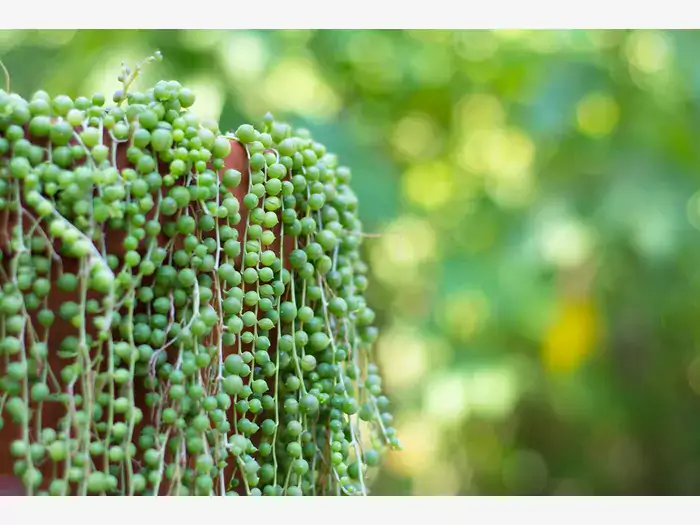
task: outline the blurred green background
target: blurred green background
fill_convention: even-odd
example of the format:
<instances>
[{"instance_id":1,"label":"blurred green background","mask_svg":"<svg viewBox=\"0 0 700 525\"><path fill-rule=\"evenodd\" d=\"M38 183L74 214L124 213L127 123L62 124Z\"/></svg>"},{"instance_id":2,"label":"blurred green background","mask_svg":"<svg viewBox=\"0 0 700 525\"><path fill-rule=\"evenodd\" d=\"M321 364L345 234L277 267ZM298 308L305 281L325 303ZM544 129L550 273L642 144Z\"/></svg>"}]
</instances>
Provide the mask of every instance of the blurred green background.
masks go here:
<instances>
[{"instance_id":1,"label":"blurred green background","mask_svg":"<svg viewBox=\"0 0 700 525\"><path fill-rule=\"evenodd\" d=\"M267 111L308 129L352 167L366 230L379 235L366 239L366 252L374 273L369 297L382 325L377 351L405 450L388 456L374 482L375 495L551 494L652 495L700 493L700 150L700 65L697 57L700 35L697 31L0 31L0 57L11 72L13 90L27 96L40 87L54 94L113 93L122 59L132 65L160 48L165 62L148 68L141 85L171 77L196 90L198 117L220 118L223 130L258 120Z\"/></svg>"}]
</instances>

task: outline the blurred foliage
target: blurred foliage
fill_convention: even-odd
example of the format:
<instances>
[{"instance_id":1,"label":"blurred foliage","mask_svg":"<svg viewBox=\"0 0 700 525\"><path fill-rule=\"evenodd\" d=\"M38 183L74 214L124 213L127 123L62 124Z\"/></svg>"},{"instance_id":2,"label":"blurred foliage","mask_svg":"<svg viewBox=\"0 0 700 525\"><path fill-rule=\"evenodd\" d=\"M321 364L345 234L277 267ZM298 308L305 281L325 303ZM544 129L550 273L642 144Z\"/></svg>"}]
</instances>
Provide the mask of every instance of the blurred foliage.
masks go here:
<instances>
[{"instance_id":1,"label":"blurred foliage","mask_svg":"<svg viewBox=\"0 0 700 525\"><path fill-rule=\"evenodd\" d=\"M366 252L374 272L370 298L381 319L382 333L377 349L389 391L397 407L397 426L406 451L389 456L374 485L375 494L691 494L700 492L700 167L700 66L696 54L700 33L689 31L0 31L0 56L11 72L13 89L27 96L38 88L74 95L115 90L120 61L134 63L159 47L166 61L146 71L147 80L175 78L196 90L198 116L220 118L224 129L259 119L267 110L311 131L351 165L367 231Z\"/></svg>"}]
</instances>

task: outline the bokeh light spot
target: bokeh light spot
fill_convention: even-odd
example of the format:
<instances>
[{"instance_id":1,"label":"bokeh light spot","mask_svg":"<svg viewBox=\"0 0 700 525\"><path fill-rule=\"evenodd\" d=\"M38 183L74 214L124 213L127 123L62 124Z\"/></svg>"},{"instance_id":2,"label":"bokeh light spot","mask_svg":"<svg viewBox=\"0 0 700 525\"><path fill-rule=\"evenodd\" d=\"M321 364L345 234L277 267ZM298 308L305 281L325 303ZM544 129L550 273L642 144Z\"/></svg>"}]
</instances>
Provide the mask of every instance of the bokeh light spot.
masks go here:
<instances>
[{"instance_id":1,"label":"bokeh light spot","mask_svg":"<svg viewBox=\"0 0 700 525\"><path fill-rule=\"evenodd\" d=\"M273 70L264 82L262 88L269 103L275 109L283 111L291 111L309 118L329 119L340 110L340 102L338 97L331 87L325 82L312 61L304 58L288 58L281 61Z\"/></svg>"},{"instance_id":2,"label":"bokeh light spot","mask_svg":"<svg viewBox=\"0 0 700 525\"><path fill-rule=\"evenodd\" d=\"M535 219L535 238L541 258L549 264L563 268L572 268L580 265L590 257L593 251L595 239L595 232L581 221L556 207L552 207L541 211Z\"/></svg>"},{"instance_id":3,"label":"bokeh light spot","mask_svg":"<svg viewBox=\"0 0 700 525\"><path fill-rule=\"evenodd\" d=\"M428 383L424 391L424 405L426 412L439 421L450 423L459 421L468 413L468 386L462 373L458 372L445 372L433 376Z\"/></svg>"},{"instance_id":4,"label":"bokeh light spot","mask_svg":"<svg viewBox=\"0 0 700 525\"><path fill-rule=\"evenodd\" d=\"M400 436L404 448L400 453L387 456L387 467L397 473L408 477L412 477L425 472L431 468L439 449L441 433L440 425L424 413L411 412L405 414L396 424L397 432Z\"/></svg>"},{"instance_id":5,"label":"bokeh light spot","mask_svg":"<svg viewBox=\"0 0 700 525\"><path fill-rule=\"evenodd\" d=\"M496 129L486 136L484 142L484 156L485 168L491 176L499 180L506 180L521 177L528 169L533 161L535 150L534 144L527 134L517 129Z\"/></svg>"},{"instance_id":6,"label":"bokeh light spot","mask_svg":"<svg viewBox=\"0 0 700 525\"><path fill-rule=\"evenodd\" d=\"M667 68L670 62L672 55L672 45L668 36L661 32L657 31L633 31L627 39L625 49L627 58L632 66L641 72L649 74L657 73Z\"/></svg>"},{"instance_id":7,"label":"bokeh light spot","mask_svg":"<svg viewBox=\"0 0 700 525\"><path fill-rule=\"evenodd\" d=\"M489 313L489 305L488 300L483 292L475 290L471 290L454 293L445 300L443 309L440 319L448 334L462 342L466 342L472 339L485 325L488 319Z\"/></svg>"},{"instance_id":8,"label":"bokeh light spot","mask_svg":"<svg viewBox=\"0 0 700 525\"><path fill-rule=\"evenodd\" d=\"M597 341L598 331L598 314L594 305L590 300L582 299L564 299L556 315L556 319L549 329L545 336L542 352L542 359L547 370L554 374L565 374L577 370L584 360L593 350Z\"/></svg>"},{"instance_id":9,"label":"bokeh light spot","mask_svg":"<svg viewBox=\"0 0 700 525\"><path fill-rule=\"evenodd\" d=\"M496 29L492 31L497 37L505 41L517 41L526 38L531 34L532 30L516 29Z\"/></svg>"},{"instance_id":10,"label":"bokeh light spot","mask_svg":"<svg viewBox=\"0 0 700 525\"><path fill-rule=\"evenodd\" d=\"M224 95L223 88L214 77L205 76L203 77L189 79L185 83L196 95L196 100L193 107L199 117L203 119L211 119L218 122L223 109L224 99Z\"/></svg>"},{"instance_id":11,"label":"bokeh light spot","mask_svg":"<svg viewBox=\"0 0 700 525\"><path fill-rule=\"evenodd\" d=\"M394 57L394 47L390 38L382 32L364 31L352 33L349 39L346 49L347 56L353 63L360 66L371 64L388 64Z\"/></svg>"},{"instance_id":12,"label":"bokeh light spot","mask_svg":"<svg viewBox=\"0 0 700 525\"><path fill-rule=\"evenodd\" d=\"M476 93L461 98L455 107L454 116L457 125L463 133L481 129L486 129L504 126L506 119L506 111L498 98L493 95L486 93Z\"/></svg>"},{"instance_id":13,"label":"bokeh light spot","mask_svg":"<svg viewBox=\"0 0 700 525\"><path fill-rule=\"evenodd\" d=\"M178 32L178 37L182 46L187 49L201 51L209 50L223 42L227 35L231 33L230 31L218 30L186 30Z\"/></svg>"},{"instance_id":14,"label":"bokeh light spot","mask_svg":"<svg viewBox=\"0 0 700 525\"><path fill-rule=\"evenodd\" d=\"M224 45L218 47L219 53L219 60L230 78L251 81L259 79L267 66L269 57L265 42L262 38L252 33L244 32L232 32L226 37Z\"/></svg>"},{"instance_id":15,"label":"bokeh light spot","mask_svg":"<svg viewBox=\"0 0 700 525\"><path fill-rule=\"evenodd\" d=\"M424 46L414 54L410 62L411 67L415 75L421 83L427 86L438 86L446 84L450 79L453 73L453 61L451 53L444 47L428 46Z\"/></svg>"},{"instance_id":16,"label":"bokeh light spot","mask_svg":"<svg viewBox=\"0 0 700 525\"><path fill-rule=\"evenodd\" d=\"M407 160L411 160L428 157L436 153L439 146L439 131L435 122L430 116L422 113L415 113L406 116L398 121L395 126L391 138L392 144L399 156Z\"/></svg>"},{"instance_id":17,"label":"bokeh light spot","mask_svg":"<svg viewBox=\"0 0 700 525\"><path fill-rule=\"evenodd\" d=\"M580 132L591 137L601 137L610 134L618 124L620 111L617 103L610 95L603 93L595 92L587 95L578 103L576 110L577 125Z\"/></svg>"},{"instance_id":18,"label":"bokeh light spot","mask_svg":"<svg viewBox=\"0 0 700 525\"><path fill-rule=\"evenodd\" d=\"M423 378L428 369L430 356L428 352L427 344L420 331L414 327L402 324L390 328L381 334L377 344L377 353L380 365L383 371L384 380L388 388L396 390L414 385ZM401 362L401 366L394 365Z\"/></svg>"},{"instance_id":19,"label":"bokeh light spot","mask_svg":"<svg viewBox=\"0 0 700 525\"><path fill-rule=\"evenodd\" d=\"M464 59L473 62L479 62L488 60L494 56L498 50L499 45L499 41L491 31L485 30L464 30L462 31L456 31L454 35L454 46L458 55Z\"/></svg>"},{"instance_id":20,"label":"bokeh light spot","mask_svg":"<svg viewBox=\"0 0 700 525\"><path fill-rule=\"evenodd\" d=\"M515 369L508 363L494 363L469 371L464 378L467 390L468 413L488 418L499 419L504 417L511 412L519 397L519 384Z\"/></svg>"},{"instance_id":21,"label":"bokeh light spot","mask_svg":"<svg viewBox=\"0 0 700 525\"><path fill-rule=\"evenodd\" d=\"M427 210L433 210L445 204L454 194L453 167L443 162L436 162L431 164L412 166L403 176L403 192L411 203Z\"/></svg>"},{"instance_id":22,"label":"bokeh light spot","mask_svg":"<svg viewBox=\"0 0 700 525\"><path fill-rule=\"evenodd\" d=\"M391 285L409 284L415 282L418 270L421 264L438 256L436 252L436 233L427 221L411 216L401 216L387 227L380 238L373 245L370 251L370 260L376 277L385 283Z\"/></svg>"}]
</instances>

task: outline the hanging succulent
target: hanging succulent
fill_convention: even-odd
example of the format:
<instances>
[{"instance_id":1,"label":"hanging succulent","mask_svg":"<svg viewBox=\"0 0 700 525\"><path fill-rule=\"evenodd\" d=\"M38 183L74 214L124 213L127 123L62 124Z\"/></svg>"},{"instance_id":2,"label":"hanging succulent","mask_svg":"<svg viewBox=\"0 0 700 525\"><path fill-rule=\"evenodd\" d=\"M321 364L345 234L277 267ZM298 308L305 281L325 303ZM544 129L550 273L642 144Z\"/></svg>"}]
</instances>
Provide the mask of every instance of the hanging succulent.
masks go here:
<instances>
[{"instance_id":1,"label":"hanging succulent","mask_svg":"<svg viewBox=\"0 0 700 525\"><path fill-rule=\"evenodd\" d=\"M162 60L158 52L133 70L123 66L119 79L123 85L108 107L103 96L72 98L37 92L29 100L0 89L0 286L0 424L13 462L11 467L28 494L75 495L366 495L368 477L386 446L400 448L370 348L377 336L373 312L363 296L369 280L359 249L363 236L349 170L308 133L266 116L258 126L242 125L233 133L221 133L216 123L199 121L190 111L195 95L176 81L161 81L143 93L130 90L145 63Z\"/></svg>"}]
</instances>

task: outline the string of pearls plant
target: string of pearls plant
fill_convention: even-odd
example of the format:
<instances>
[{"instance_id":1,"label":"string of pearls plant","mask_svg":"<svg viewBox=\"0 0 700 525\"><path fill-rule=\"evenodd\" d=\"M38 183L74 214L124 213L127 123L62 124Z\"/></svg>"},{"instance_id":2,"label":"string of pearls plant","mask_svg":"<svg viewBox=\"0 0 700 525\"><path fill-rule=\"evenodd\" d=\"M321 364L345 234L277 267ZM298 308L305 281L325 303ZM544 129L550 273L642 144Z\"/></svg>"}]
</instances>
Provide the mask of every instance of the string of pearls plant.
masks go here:
<instances>
[{"instance_id":1,"label":"string of pearls plant","mask_svg":"<svg viewBox=\"0 0 700 525\"><path fill-rule=\"evenodd\" d=\"M266 116L258 126L244 124L233 133L222 133L214 122L200 122L189 110L196 96L176 81L161 81L143 92L130 90L145 64L163 59L157 52L132 70L123 64L112 106L100 94L73 99L37 91L29 100L0 89L0 215L3 219L0 313L0 424L19 429L9 451L14 459L14 471L31 495L367 495L368 479L386 447L400 449L377 367L372 363L372 344L377 336L372 309L366 304L367 267L359 252L363 236L349 170L308 133ZM245 169L231 167L232 149L243 146ZM60 412L53 425L47 414L50 407Z\"/></svg>"}]
</instances>

